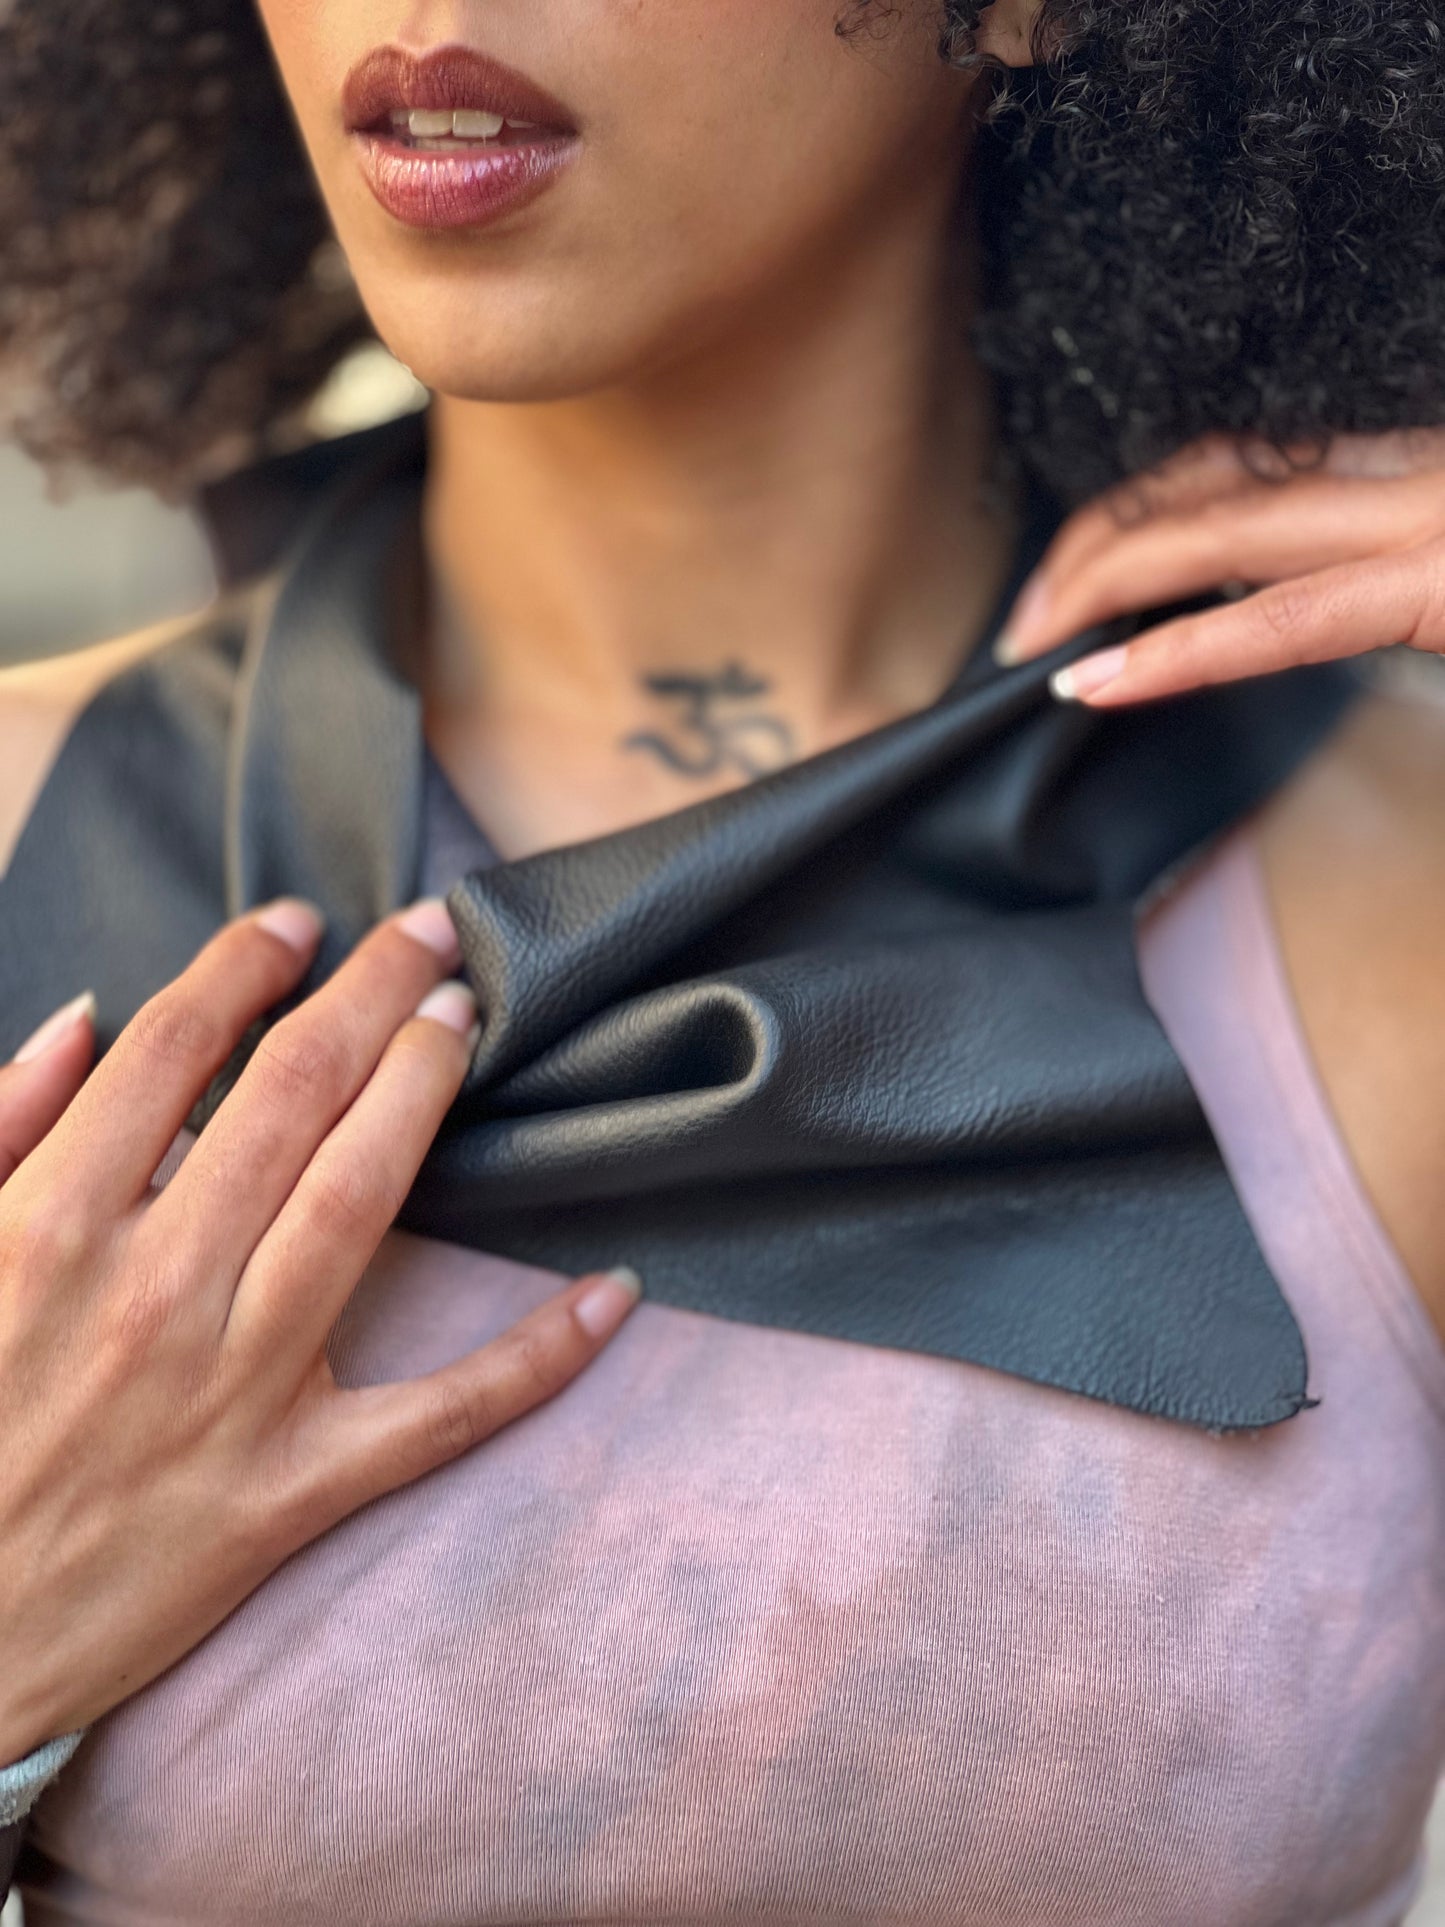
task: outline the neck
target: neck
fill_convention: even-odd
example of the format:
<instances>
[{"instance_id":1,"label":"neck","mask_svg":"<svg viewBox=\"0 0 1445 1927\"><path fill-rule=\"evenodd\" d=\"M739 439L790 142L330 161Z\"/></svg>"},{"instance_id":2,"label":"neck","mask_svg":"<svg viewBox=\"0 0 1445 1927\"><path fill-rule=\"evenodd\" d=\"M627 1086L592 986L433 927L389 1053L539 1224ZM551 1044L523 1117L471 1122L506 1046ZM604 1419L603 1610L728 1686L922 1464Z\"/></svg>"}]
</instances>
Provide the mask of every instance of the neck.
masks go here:
<instances>
[{"instance_id":1,"label":"neck","mask_svg":"<svg viewBox=\"0 0 1445 1927\"><path fill-rule=\"evenodd\" d=\"M623 388L558 402L500 405L440 397L433 403L424 531L432 578L424 686L432 744L506 851L589 831L572 810L508 836L498 789L481 773L536 751L553 771L605 758L617 771L617 796L593 809L602 828L668 809L891 720L936 698L964 662L1001 590L1014 538L1012 512L988 496L991 431L984 378L963 346L968 290L938 264L952 258L941 221L931 248L899 225L868 254L800 287L718 342ZM712 725L747 714L749 727L720 733Z\"/></svg>"}]
</instances>

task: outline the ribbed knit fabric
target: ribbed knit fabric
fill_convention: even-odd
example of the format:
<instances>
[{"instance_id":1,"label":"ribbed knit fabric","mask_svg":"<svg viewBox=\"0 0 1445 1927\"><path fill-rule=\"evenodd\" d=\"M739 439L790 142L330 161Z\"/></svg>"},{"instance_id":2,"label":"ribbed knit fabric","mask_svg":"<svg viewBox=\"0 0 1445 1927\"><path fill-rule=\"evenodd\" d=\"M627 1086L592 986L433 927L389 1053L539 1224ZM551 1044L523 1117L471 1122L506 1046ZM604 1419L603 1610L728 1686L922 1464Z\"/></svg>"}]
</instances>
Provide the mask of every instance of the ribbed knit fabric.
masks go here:
<instances>
[{"instance_id":1,"label":"ribbed knit fabric","mask_svg":"<svg viewBox=\"0 0 1445 1927\"><path fill-rule=\"evenodd\" d=\"M294 1558L184 1662L97 1726L36 1811L24 1886L29 1925L243 1923L250 1927L786 1924L790 1927L1394 1927L1408 1908L1445 1733L1445 1355L1349 1163L1311 1066L1281 969L1246 825L1156 903L1140 930L1145 986L1205 1102L1249 1214L1306 1334L1319 1408L1259 1435L1217 1438L962 1364L731 1323L645 1303L593 1368L559 1398L440 1474L370 1507ZM365 1277L334 1344L341 1376L364 1382L422 1370L503 1329L556 1283L527 1268L394 1233ZM432 780L432 889L486 855L459 806Z\"/></svg>"}]
</instances>

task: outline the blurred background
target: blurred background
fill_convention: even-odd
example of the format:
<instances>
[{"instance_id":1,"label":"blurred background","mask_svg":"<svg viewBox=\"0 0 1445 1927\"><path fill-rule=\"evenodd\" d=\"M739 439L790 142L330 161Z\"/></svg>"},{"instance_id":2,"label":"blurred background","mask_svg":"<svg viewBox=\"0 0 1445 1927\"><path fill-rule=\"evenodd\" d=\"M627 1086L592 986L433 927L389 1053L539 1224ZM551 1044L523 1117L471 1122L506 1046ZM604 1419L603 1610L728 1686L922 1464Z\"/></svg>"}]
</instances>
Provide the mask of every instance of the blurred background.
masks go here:
<instances>
[{"instance_id":1,"label":"blurred background","mask_svg":"<svg viewBox=\"0 0 1445 1927\"><path fill-rule=\"evenodd\" d=\"M60 502L51 500L41 470L13 448L0 443L0 663L50 654L118 636L203 606L216 586L207 544L195 519L187 511L165 507L146 491L94 487ZM425 390L378 344L366 344L342 362L308 410L306 430L318 438L344 434L425 404Z\"/></svg>"},{"instance_id":2,"label":"blurred background","mask_svg":"<svg viewBox=\"0 0 1445 1927\"><path fill-rule=\"evenodd\" d=\"M215 590L207 544L195 519L183 510L165 508L147 493L93 488L59 503L49 500L43 476L25 457L0 444L0 664L81 647L201 608ZM319 439L365 427L424 405L426 392L378 343L361 347L342 363L310 408L307 430ZM1432 1831L1432 1864L1425 1891L1409 1917L1409 1927L1445 1927L1445 1803L1437 1802ZM0 1927L21 1927L20 1903L12 1899L0 1913Z\"/></svg>"}]
</instances>

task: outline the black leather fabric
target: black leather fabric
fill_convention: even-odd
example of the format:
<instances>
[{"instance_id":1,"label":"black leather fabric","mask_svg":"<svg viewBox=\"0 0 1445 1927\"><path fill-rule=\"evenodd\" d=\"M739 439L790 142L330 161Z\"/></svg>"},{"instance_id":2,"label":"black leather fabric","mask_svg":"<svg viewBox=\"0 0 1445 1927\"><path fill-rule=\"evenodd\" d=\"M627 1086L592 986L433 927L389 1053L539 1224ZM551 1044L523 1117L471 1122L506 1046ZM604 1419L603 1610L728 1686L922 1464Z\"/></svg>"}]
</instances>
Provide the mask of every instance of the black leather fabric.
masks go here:
<instances>
[{"instance_id":1,"label":"black leather fabric","mask_svg":"<svg viewBox=\"0 0 1445 1927\"><path fill-rule=\"evenodd\" d=\"M1048 670L1125 630L1117 624L1035 665L1004 672L980 649L950 692L925 711L725 796L601 839L472 874L450 896L486 1025L471 1073L401 1214L404 1227L565 1269L634 1263L653 1299L714 1314L973 1361L1140 1411L1227 1430L1273 1424L1306 1403L1302 1338L1248 1227L1183 1068L1145 1003L1134 963L1133 918L1140 893L1271 791L1331 727L1360 687L1349 671L1303 670L1113 716L1053 702ZM315 896L332 920L311 984L329 973L370 925L413 894L420 864L421 718L406 643L416 591L424 437L416 420L367 443L335 472L242 636L225 614L98 696L75 727L0 889L0 1045L10 1047L73 985L97 982L105 1035L183 964L215 920L288 890ZM1035 559L1049 528L1041 506L1018 566ZM196 1116L200 1125L224 1098L244 1053Z\"/></svg>"}]
</instances>

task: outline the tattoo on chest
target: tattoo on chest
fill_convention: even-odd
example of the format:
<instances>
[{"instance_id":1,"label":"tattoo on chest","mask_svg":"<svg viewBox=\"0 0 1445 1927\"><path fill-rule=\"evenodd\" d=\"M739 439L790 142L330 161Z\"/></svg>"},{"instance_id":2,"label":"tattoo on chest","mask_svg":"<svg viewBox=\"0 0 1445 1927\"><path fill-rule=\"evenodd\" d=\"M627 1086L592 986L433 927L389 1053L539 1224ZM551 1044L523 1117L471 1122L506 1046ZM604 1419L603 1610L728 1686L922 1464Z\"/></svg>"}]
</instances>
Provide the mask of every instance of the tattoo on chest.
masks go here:
<instances>
[{"instance_id":1,"label":"tattoo on chest","mask_svg":"<svg viewBox=\"0 0 1445 1927\"><path fill-rule=\"evenodd\" d=\"M763 775L795 760L794 732L778 716L768 713L766 699L773 685L732 660L713 675L663 671L642 678L646 692L672 706L674 712L668 726L632 734L623 739L622 748L654 754L672 772L701 778L732 769L749 778Z\"/></svg>"}]
</instances>

